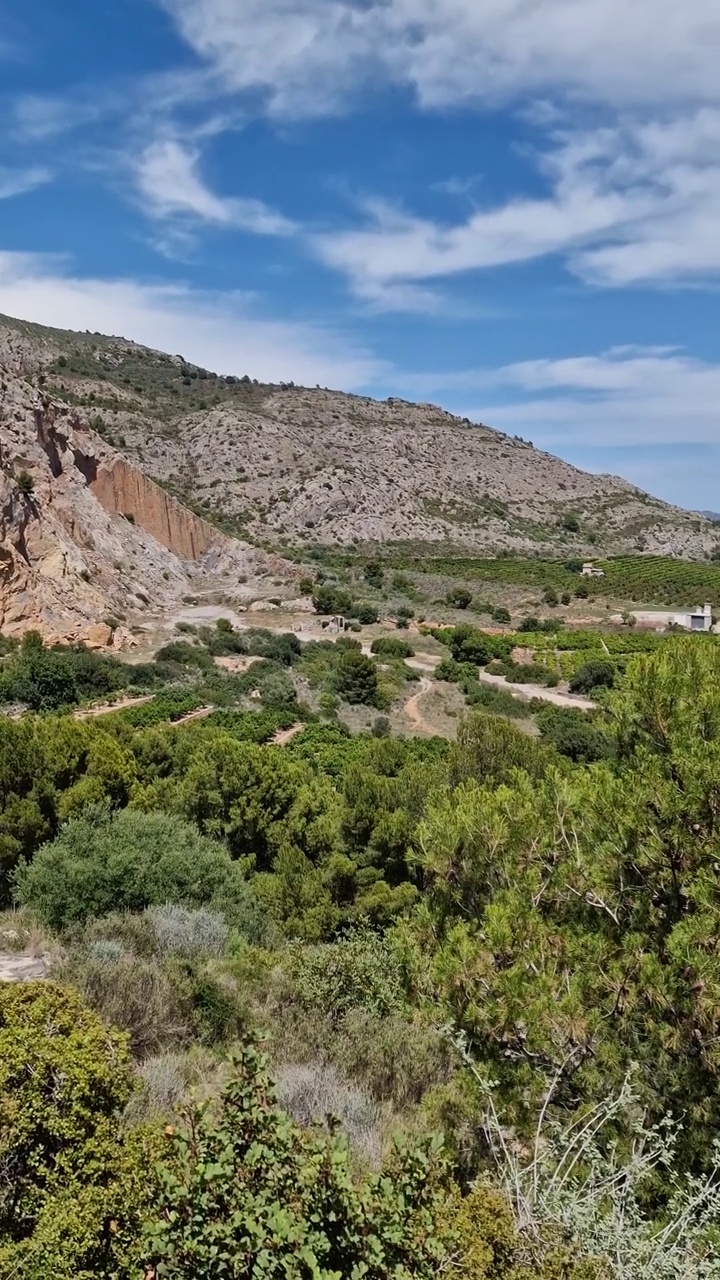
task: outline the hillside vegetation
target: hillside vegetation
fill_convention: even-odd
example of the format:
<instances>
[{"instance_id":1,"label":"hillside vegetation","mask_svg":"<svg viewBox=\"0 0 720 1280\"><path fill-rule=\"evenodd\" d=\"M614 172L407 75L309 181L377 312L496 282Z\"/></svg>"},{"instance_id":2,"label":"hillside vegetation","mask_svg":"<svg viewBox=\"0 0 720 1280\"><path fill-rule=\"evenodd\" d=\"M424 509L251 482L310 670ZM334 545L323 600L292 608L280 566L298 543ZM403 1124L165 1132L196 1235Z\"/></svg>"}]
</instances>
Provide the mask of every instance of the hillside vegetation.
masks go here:
<instances>
[{"instance_id":1,"label":"hillside vegetation","mask_svg":"<svg viewBox=\"0 0 720 1280\"><path fill-rule=\"evenodd\" d=\"M452 1274L472 1280L693 1280L717 1278L720 1223L720 970L717 957L720 647L714 638L631 637L652 646L601 673L592 643L584 647L598 701L592 724L601 751L568 752L568 726L546 724L541 742L478 708L462 721L456 742L351 736L336 723L311 722L283 746L264 745L278 673L304 661L286 638L264 635L255 647L274 645L266 707L227 709L202 722L135 721L130 711L84 722L56 710L0 720L1 843L4 902L16 905L0 922L0 943L16 955L42 955L50 980L0 987L0 1157L13 1176L0 1182L0 1271L37 1280L300 1276L325 1280L364 1275L384 1280ZM448 634L446 661L468 673L503 662L509 640L467 626ZM160 658L155 680L196 663L208 679L207 650L190 635ZM42 680L42 651L34 640L5 660L10 679ZM221 627L215 645L242 641Z\"/></svg>"}]
</instances>

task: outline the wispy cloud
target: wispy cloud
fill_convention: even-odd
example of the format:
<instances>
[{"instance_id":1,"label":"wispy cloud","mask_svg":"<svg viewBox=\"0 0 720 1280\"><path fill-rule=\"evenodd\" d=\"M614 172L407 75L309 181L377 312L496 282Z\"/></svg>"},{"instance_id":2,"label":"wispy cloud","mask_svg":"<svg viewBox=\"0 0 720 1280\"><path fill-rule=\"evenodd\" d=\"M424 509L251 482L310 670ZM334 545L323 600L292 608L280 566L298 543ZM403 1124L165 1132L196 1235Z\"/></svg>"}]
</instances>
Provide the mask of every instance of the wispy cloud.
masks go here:
<instances>
[{"instance_id":1,"label":"wispy cloud","mask_svg":"<svg viewBox=\"0 0 720 1280\"><path fill-rule=\"evenodd\" d=\"M0 166L0 199L7 199L24 194L52 180L52 174L50 170L41 166L18 169L7 168Z\"/></svg>"},{"instance_id":2,"label":"wispy cloud","mask_svg":"<svg viewBox=\"0 0 720 1280\"><path fill-rule=\"evenodd\" d=\"M194 147L184 145L172 137L154 141L143 153L136 167L136 179L140 197L147 211L156 218L187 217L199 221L270 236L289 236L295 233L294 224L259 200L249 198L225 197L215 194L202 178L199 171L200 151Z\"/></svg>"},{"instance_id":3,"label":"wispy cloud","mask_svg":"<svg viewBox=\"0 0 720 1280\"><path fill-rule=\"evenodd\" d=\"M229 89L262 93L266 109L276 115L312 115L340 109L370 77L410 87L424 105L443 105L471 100L495 103L522 95L541 97L558 94L622 107L720 101L716 51L720 43L720 12L713 0L633 0L533 0L387 0L242 0L158 0L174 19L183 37Z\"/></svg>"},{"instance_id":4,"label":"wispy cloud","mask_svg":"<svg viewBox=\"0 0 720 1280\"><path fill-rule=\"evenodd\" d=\"M157 349L182 353L190 360L220 372L244 374L271 381L292 380L299 384L363 388L387 371L385 364L366 349L327 326L309 324L292 318L277 319L263 313L255 300L236 293L204 292L181 283L159 285L132 279L101 279L73 275L61 262L47 257L0 252L0 312L58 327L124 335Z\"/></svg>"},{"instance_id":5,"label":"wispy cloud","mask_svg":"<svg viewBox=\"0 0 720 1280\"><path fill-rule=\"evenodd\" d=\"M720 444L718 409L720 401L720 364L698 360L674 349L620 347L599 354L554 360L523 361L494 369L473 370L444 381L446 392L451 382L464 400L468 416L526 436L539 432L544 447L559 450L582 447L692 446ZM421 380L426 391L432 390L433 379L429 375Z\"/></svg>"},{"instance_id":6,"label":"wispy cloud","mask_svg":"<svg viewBox=\"0 0 720 1280\"><path fill-rule=\"evenodd\" d=\"M562 255L570 270L588 282L609 286L701 281L720 273L720 109L703 108L669 121L620 125L555 136L555 147L538 160L550 188L545 198L518 198L498 206L476 210L462 223L450 224L423 219L378 200L367 205L365 226L315 236L314 249L326 264L346 274L361 297L371 292L376 296L430 280L534 259L553 254Z\"/></svg>"},{"instance_id":7,"label":"wispy cloud","mask_svg":"<svg viewBox=\"0 0 720 1280\"><path fill-rule=\"evenodd\" d=\"M107 94L94 93L91 98L85 93L78 91L71 97L65 98L55 95L23 94L13 104L10 112L11 128L16 140L27 143L44 142L98 120L109 110L119 110L122 104L118 98L108 98Z\"/></svg>"}]
</instances>

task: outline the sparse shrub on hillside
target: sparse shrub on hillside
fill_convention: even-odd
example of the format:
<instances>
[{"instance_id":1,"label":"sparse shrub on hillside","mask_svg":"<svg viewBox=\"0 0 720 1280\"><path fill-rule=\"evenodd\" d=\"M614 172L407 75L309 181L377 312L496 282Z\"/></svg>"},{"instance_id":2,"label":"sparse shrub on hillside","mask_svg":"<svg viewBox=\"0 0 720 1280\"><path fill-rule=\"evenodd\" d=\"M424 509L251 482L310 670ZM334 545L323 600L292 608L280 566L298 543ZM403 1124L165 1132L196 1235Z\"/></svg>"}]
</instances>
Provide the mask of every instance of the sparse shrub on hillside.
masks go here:
<instances>
[{"instance_id":1,"label":"sparse shrub on hillside","mask_svg":"<svg viewBox=\"0 0 720 1280\"><path fill-rule=\"evenodd\" d=\"M322 1060L303 1064L286 1064L277 1071L277 1090L280 1103L303 1128L325 1124L330 1116L337 1120L348 1138L351 1148L366 1166L379 1167L382 1153L381 1113L378 1105L360 1089L343 1078L335 1067Z\"/></svg>"},{"instance_id":2,"label":"sparse shrub on hillside","mask_svg":"<svg viewBox=\"0 0 720 1280\"><path fill-rule=\"evenodd\" d=\"M446 603L455 608L463 610L468 608L472 601L472 593L461 585L451 587L446 596Z\"/></svg>"},{"instance_id":3,"label":"sparse shrub on hillside","mask_svg":"<svg viewBox=\"0 0 720 1280\"><path fill-rule=\"evenodd\" d=\"M384 571L382 565L379 561L375 560L366 563L363 571L365 579L369 585L379 590L382 588L384 581Z\"/></svg>"},{"instance_id":4,"label":"sparse shrub on hillside","mask_svg":"<svg viewBox=\"0 0 720 1280\"><path fill-rule=\"evenodd\" d=\"M410 620L414 617L414 610L408 606L403 606L397 610L396 619L397 626L401 629L408 629Z\"/></svg>"},{"instance_id":5,"label":"sparse shrub on hillside","mask_svg":"<svg viewBox=\"0 0 720 1280\"><path fill-rule=\"evenodd\" d=\"M491 609L491 616L493 620L500 625L509 625L511 621L511 616L509 610L504 607L501 606Z\"/></svg>"},{"instance_id":6,"label":"sparse shrub on hillside","mask_svg":"<svg viewBox=\"0 0 720 1280\"><path fill-rule=\"evenodd\" d=\"M176 904L166 904L149 908L146 913L154 933L157 946L161 954L207 957L217 957L223 954L228 940L228 925L223 915L216 911L210 911L205 908L189 908Z\"/></svg>"},{"instance_id":7,"label":"sparse shrub on hillside","mask_svg":"<svg viewBox=\"0 0 720 1280\"><path fill-rule=\"evenodd\" d=\"M23 497L32 497L35 489L35 481L31 474L25 470L21 470L16 477L16 483L18 491Z\"/></svg>"}]
</instances>

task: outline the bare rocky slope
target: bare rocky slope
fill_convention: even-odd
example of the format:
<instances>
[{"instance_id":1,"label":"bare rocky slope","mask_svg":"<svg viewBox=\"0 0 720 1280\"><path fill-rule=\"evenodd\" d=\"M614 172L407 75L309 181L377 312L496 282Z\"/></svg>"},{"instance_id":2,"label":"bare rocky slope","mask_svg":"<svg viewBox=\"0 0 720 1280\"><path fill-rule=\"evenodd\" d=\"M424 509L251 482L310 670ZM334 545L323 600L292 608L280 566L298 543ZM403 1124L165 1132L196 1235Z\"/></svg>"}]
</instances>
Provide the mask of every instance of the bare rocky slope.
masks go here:
<instances>
[{"instance_id":1,"label":"bare rocky slope","mask_svg":"<svg viewBox=\"0 0 720 1280\"><path fill-rule=\"evenodd\" d=\"M391 399L383 402L326 390L257 384L248 375L223 377L121 338L60 331L0 318L0 421L4 627L19 608L50 618L60 601L82 620L97 617L100 599L113 608L130 599L134 608L147 595L159 609L209 571L251 574L278 571L278 565L247 544L281 547L398 543L484 555L512 549L520 553L570 556L644 551L703 559L717 544L717 527L702 516L660 502L617 477L584 473L523 441L453 416L434 406ZM17 475L26 468L36 482L31 500L18 492Z\"/></svg>"},{"instance_id":2,"label":"bare rocky slope","mask_svg":"<svg viewBox=\"0 0 720 1280\"><path fill-rule=\"evenodd\" d=\"M298 572L277 557L229 537L191 511L120 454L90 427L87 413L50 394L40 367L47 354L44 344L26 343L13 327L0 326L0 631L13 636L38 627L49 639L82 640L98 647L128 648L145 617L170 611L186 595L215 584L259 583L270 574ZM102 620L110 615L125 625L108 627Z\"/></svg>"}]
</instances>

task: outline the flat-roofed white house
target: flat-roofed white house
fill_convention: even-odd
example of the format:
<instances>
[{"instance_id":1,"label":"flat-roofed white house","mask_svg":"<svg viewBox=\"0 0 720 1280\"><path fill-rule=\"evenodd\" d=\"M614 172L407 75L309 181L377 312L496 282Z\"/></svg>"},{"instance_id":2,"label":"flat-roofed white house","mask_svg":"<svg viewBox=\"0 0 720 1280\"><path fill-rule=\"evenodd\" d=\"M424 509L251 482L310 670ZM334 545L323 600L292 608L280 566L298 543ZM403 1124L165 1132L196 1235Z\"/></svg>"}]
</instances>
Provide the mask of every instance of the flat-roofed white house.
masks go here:
<instances>
[{"instance_id":1,"label":"flat-roofed white house","mask_svg":"<svg viewBox=\"0 0 720 1280\"><path fill-rule=\"evenodd\" d=\"M676 625L694 632L711 632L713 625L711 604L707 603L703 606L699 606L689 613L673 615L672 622Z\"/></svg>"}]
</instances>

